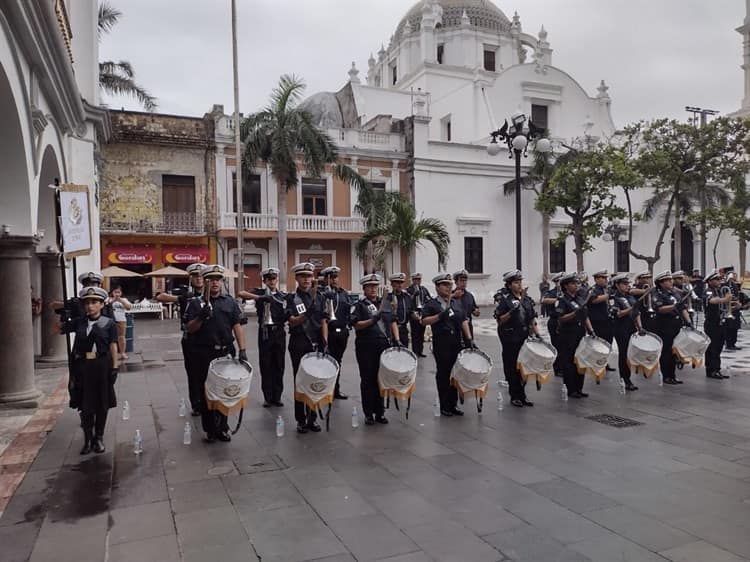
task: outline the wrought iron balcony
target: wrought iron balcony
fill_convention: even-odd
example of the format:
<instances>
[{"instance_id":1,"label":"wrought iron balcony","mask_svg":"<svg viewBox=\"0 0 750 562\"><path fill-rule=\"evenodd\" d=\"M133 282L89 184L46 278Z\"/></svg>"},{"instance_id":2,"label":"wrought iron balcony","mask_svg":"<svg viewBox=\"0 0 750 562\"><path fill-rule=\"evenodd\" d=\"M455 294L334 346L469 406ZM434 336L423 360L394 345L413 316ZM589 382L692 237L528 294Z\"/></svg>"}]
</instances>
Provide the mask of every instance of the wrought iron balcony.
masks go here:
<instances>
[{"instance_id":1,"label":"wrought iron balcony","mask_svg":"<svg viewBox=\"0 0 750 562\"><path fill-rule=\"evenodd\" d=\"M287 215L287 229L291 232L330 232L335 233L358 234L365 233L365 219L361 217L347 217L304 215ZM243 220L243 229L251 231L277 231L279 227L278 214L269 214L244 213L242 216ZM225 213L221 216L220 229L236 229L236 213Z\"/></svg>"},{"instance_id":2,"label":"wrought iron balcony","mask_svg":"<svg viewBox=\"0 0 750 562\"><path fill-rule=\"evenodd\" d=\"M165 212L158 218L145 218L137 220L124 220L113 217L102 216L100 220L100 228L102 232L113 233L153 233L176 234L206 234L207 228L204 213L176 212Z\"/></svg>"}]
</instances>

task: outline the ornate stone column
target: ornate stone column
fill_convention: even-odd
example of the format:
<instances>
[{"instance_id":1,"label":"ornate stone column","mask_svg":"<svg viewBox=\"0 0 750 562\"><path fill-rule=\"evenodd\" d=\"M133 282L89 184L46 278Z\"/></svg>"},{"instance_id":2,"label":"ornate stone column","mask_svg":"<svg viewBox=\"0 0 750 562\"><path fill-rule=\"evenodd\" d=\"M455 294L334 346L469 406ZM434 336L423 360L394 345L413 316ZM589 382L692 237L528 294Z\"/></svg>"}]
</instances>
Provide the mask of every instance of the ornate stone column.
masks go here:
<instances>
[{"instance_id":1,"label":"ornate stone column","mask_svg":"<svg viewBox=\"0 0 750 562\"><path fill-rule=\"evenodd\" d=\"M30 288L30 258L37 240L31 237L12 236L0 239L0 287L4 295L2 300L3 320L0 324L0 403L20 403L30 406L36 406L40 393L35 389L34 374L34 360L32 318Z\"/></svg>"},{"instance_id":2,"label":"ornate stone column","mask_svg":"<svg viewBox=\"0 0 750 562\"><path fill-rule=\"evenodd\" d=\"M54 300L62 300L63 290L59 255L54 253L36 254L42 263L41 276L41 291L40 295L43 301L41 320L42 324L41 349L42 354L39 360L43 362L65 362L67 358L66 341L64 336L60 334L57 327L60 317L49 307L49 303Z\"/></svg>"}]
</instances>

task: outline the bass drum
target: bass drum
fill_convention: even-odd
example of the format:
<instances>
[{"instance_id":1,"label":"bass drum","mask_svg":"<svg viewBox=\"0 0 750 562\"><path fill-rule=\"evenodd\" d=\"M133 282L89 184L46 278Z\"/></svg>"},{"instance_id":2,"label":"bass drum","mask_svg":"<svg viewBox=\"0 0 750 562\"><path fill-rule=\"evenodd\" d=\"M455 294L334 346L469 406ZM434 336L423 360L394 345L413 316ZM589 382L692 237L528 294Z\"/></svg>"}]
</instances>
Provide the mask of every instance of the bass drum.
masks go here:
<instances>
[{"instance_id":1,"label":"bass drum","mask_svg":"<svg viewBox=\"0 0 750 562\"><path fill-rule=\"evenodd\" d=\"M634 373L642 372L644 376L649 377L655 373L659 367L659 360L662 348L662 341L660 337L653 333L647 332L642 336L637 333L632 334L629 341L627 352L627 364Z\"/></svg>"},{"instance_id":2,"label":"bass drum","mask_svg":"<svg viewBox=\"0 0 750 562\"><path fill-rule=\"evenodd\" d=\"M533 340L527 339L524 343L518 355L517 366L521 373L523 380L527 381L528 377L535 377L538 382L543 384L551 380L554 374L554 362L557 356L557 351L552 345L539 339Z\"/></svg>"},{"instance_id":3,"label":"bass drum","mask_svg":"<svg viewBox=\"0 0 750 562\"><path fill-rule=\"evenodd\" d=\"M673 351L682 365L686 365L691 364L693 368L698 368L703 365L706 351L710 343L710 339L703 331L693 328L683 327L673 341Z\"/></svg>"},{"instance_id":4,"label":"bass drum","mask_svg":"<svg viewBox=\"0 0 750 562\"><path fill-rule=\"evenodd\" d=\"M582 339L577 348L574 357L579 373L584 375L588 374L596 379L597 383L605 376L609 356L611 352L611 344L601 338L594 336L586 335Z\"/></svg>"},{"instance_id":5,"label":"bass drum","mask_svg":"<svg viewBox=\"0 0 750 562\"><path fill-rule=\"evenodd\" d=\"M417 356L411 351L403 347L392 347L383 351L380 357L380 366L378 374L378 383L382 397L394 397L395 399L408 400L414 392L417 372Z\"/></svg>"},{"instance_id":6,"label":"bass drum","mask_svg":"<svg viewBox=\"0 0 750 562\"><path fill-rule=\"evenodd\" d=\"M295 384L295 399L304 403L313 410L320 410L324 404L332 404L336 380L339 370L339 364L332 356L322 353L312 352L304 355L301 360Z\"/></svg>"},{"instance_id":7,"label":"bass drum","mask_svg":"<svg viewBox=\"0 0 750 562\"><path fill-rule=\"evenodd\" d=\"M247 363L239 361L230 357L223 357L212 360L210 364L205 384L205 391L207 402L207 409L212 410L217 410L226 416L247 406L249 390L253 372L252 367Z\"/></svg>"}]
</instances>

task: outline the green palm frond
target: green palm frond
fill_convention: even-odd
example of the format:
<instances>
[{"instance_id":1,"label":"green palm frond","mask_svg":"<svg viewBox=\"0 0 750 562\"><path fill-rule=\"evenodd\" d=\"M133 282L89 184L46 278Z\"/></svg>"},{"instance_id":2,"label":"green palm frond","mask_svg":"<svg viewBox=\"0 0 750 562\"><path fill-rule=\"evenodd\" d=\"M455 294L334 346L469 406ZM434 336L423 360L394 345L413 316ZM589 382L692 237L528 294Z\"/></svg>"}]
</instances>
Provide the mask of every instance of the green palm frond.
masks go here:
<instances>
[{"instance_id":1,"label":"green palm frond","mask_svg":"<svg viewBox=\"0 0 750 562\"><path fill-rule=\"evenodd\" d=\"M154 111L157 107L156 98L146 90L135 82L132 68L129 63L122 61L116 63L111 61L99 62L99 86L106 92L112 95L124 95L133 97L148 111Z\"/></svg>"}]
</instances>

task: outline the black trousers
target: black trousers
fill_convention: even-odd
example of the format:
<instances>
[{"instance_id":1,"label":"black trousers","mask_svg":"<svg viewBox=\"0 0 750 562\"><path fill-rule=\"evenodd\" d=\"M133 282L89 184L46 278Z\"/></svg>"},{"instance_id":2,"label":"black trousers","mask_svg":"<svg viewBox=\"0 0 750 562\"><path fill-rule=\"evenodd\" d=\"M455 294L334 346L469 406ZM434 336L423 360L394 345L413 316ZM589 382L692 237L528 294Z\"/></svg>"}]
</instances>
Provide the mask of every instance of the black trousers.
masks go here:
<instances>
[{"instance_id":1,"label":"black trousers","mask_svg":"<svg viewBox=\"0 0 750 562\"><path fill-rule=\"evenodd\" d=\"M569 394L582 391L584 383L585 376L578 373L574 360L575 352L577 347L584 335L584 330L577 326L569 324L562 324L560 327L560 333L558 336L558 353L559 367L563 374L564 382Z\"/></svg>"},{"instance_id":2,"label":"black trousers","mask_svg":"<svg viewBox=\"0 0 750 562\"><path fill-rule=\"evenodd\" d=\"M620 377L627 383L631 382L631 371L627 362L627 351L630 339L635 329L629 329L615 328L614 335L618 348L618 364Z\"/></svg>"},{"instance_id":3,"label":"black trousers","mask_svg":"<svg viewBox=\"0 0 750 562\"><path fill-rule=\"evenodd\" d=\"M207 404L205 392L205 383L211 361L219 357L227 356L227 349L216 350L211 347L205 346L195 346L191 354L192 358L194 362L197 381L200 384L201 392L199 396L197 411L201 413L202 429L209 436L214 436L220 433L229 431L228 421L227 417L217 410L209 410ZM229 352L234 355L233 348Z\"/></svg>"},{"instance_id":4,"label":"black trousers","mask_svg":"<svg viewBox=\"0 0 750 562\"><path fill-rule=\"evenodd\" d=\"M521 373L517 366L518 355L524 343L525 339L511 338L501 338L503 368L506 380L508 382L511 400L526 400L525 383L522 378Z\"/></svg>"},{"instance_id":5,"label":"black trousers","mask_svg":"<svg viewBox=\"0 0 750 562\"><path fill-rule=\"evenodd\" d=\"M388 346L387 340L383 338L357 338L355 342L355 353L358 365L360 377L360 387L363 412L366 417L384 415L384 401L380 395L377 377L380 363L380 357L382 353Z\"/></svg>"},{"instance_id":6,"label":"black trousers","mask_svg":"<svg viewBox=\"0 0 750 562\"><path fill-rule=\"evenodd\" d=\"M205 382L205 374L202 383L200 372L196 367L197 363L194 357L194 350L188 339L182 338L181 343L186 373L187 374L189 398L192 410L200 412L200 405L204 391L203 383Z\"/></svg>"},{"instance_id":7,"label":"black trousers","mask_svg":"<svg viewBox=\"0 0 750 562\"><path fill-rule=\"evenodd\" d=\"M419 356L419 355L423 355L424 347L424 341L425 327L421 325L420 321L410 320L411 340L412 351Z\"/></svg>"},{"instance_id":8,"label":"black trousers","mask_svg":"<svg viewBox=\"0 0 750 562\"><path fill-rule=\"evenodd\" d=\"M595 333L599 338L603 339L609 343L612 343L614 334L613 326L609 319L604 319L602 320L591 320L592 326Z\"/></svg>"},{"instance_id":9,"label":"black trousers","mask_svg":"<svg viewBox=\"0 0 750 562\"><path fill-rule=\"evenodd\" d=\"M558 351L558 355L553 365L553 369L556 374L562 371L560 367L559 354L559 348L558 350L559 342L558 325L557 318L550 317L547 326L551 345Z\"/></svg>"},{"instance_id":10,"label":"black trousers","mask_svg":"<svg viewBox=\"0 0 750 562\"><path fill-rule=\"evenodd\" d=\"M731 319L727 319L724 325L724 339L727 347L733 347L736 345L738 337L738 333L741 321L738 312L736 312Z\"/></svg>"},{"instance_id":11,"label":"black trousers","mask_svg":"<svg viewBox=\"0 0 750 562\"><path fill-rule=\"evenodd\" d=\"M708 374L720 371L721 367L721 359L720 355L724 345L725 335L721 325L717 322L706 322L704 325L705 332L711 340L705 354L705 363L706 373Z\"/></svg>"},{"instance_id":12,"label":"black trousers","mask_svg":"<svg viewBox=\"0 0 750 562\"><path fill-rule=\"evenodd\" d=\"M398 324L399 341L403 346L408 348L409 342L409 335L408 324Z\"/></svg>"},{"instance_id":13,"label":"black trousers","mask_svg":"<svg viewBox=\"0 0 750 562\"><path fill-rule=\"evenodd\" d=\"M314 351L314 347L307 337L303 336L290 336L289 343L289 351L292 363L294 379L296 383L296 378L302 358L305 354ZM313 423L317 418L316 412L308 407L304 402L295 399L295 419L298 425L308 425Z\"/></svg>"},{"instance_id":14,"label":"black trousers","mask_svg":"<svg viewBox=\"0 0 750 562\"><path fill-rule=\"evenodd\" d=\"M436 364L436 383L441 409L449 410L457 406L458 400L458 396L457 389L450 384L450 376L461 348L460 339L457 337L433 335L433 353Z\"/></svg>"},{"instance_id":15,"label":"black trousers","mask_svg":"<svg viewBox=\"0 0 750 562\"><path fill-rule=\"evenodd\" d=\"M660 357L660 367L663 379L672 379L676 378L675 369L676 371L676 359L672 348L674 339L679 332L681 324L679 319L671 317L656 317L653 323L654 332L662 339L662 349Z\"/></svg>"},{"instance_id":16,"label":"black trousers","mask_svg":"<svg viewBox=\"0 0 750 562\"><path fill-rule=\"evenodd\" d=\"M335 395L340 394L340 381L342 360L348 343L349 332L347 328L343 327L329 327L328 340L328 347L330 355L334 357L338 362L340 366L335 387Z\"/></svg>"},{"instance_id":17,"label":"black trousers","mask_svg":"<svg viewBox=\"0 0 750 562\"><path fill-rule=\"evenodd\" d=\"M286 336L283 325L275 326L258 326L258 335L259 362L261 378L261 387L265 402L270 403L280 402L284 388L283 381L285 367L286 343Z\"/></svg>"}]
</instances>

